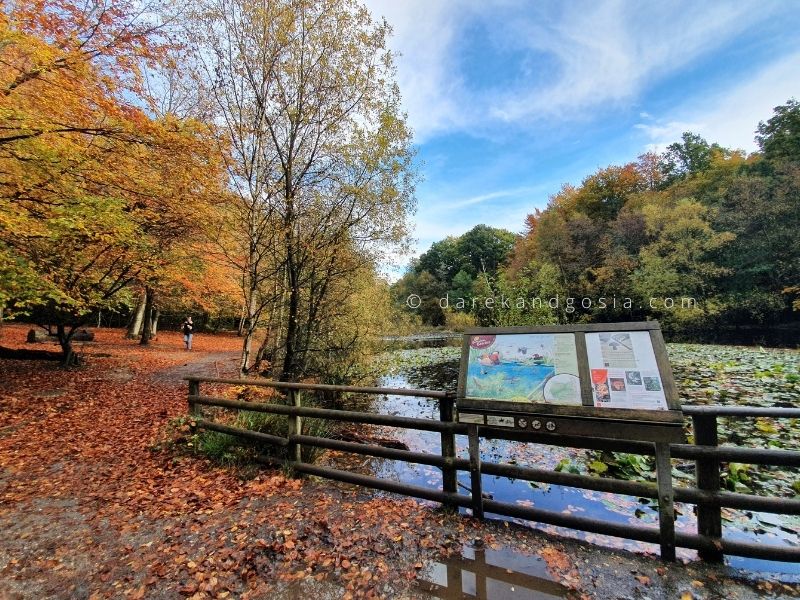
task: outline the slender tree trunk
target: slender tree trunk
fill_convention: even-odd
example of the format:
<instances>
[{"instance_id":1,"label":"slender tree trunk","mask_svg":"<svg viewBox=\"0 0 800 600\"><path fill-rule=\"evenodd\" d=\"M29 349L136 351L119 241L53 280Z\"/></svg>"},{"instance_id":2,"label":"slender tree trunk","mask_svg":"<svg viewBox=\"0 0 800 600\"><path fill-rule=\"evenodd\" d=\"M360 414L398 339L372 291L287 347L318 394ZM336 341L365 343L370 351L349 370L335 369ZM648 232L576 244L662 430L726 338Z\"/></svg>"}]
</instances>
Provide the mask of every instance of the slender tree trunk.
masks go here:
<instances>
[{"instance_id":1,"label":"slender tree trunk","mask_svg":"<svg viewBox=\"0 0 800 600\"><path fill-rule=\"evenodd\" d=\"M289 161L285 174L287 187L285 195L286 205L286 213L284 219L284 230L286 253L286 269L289 291L289 298L284 349L284 357L282 370L279 380L284 381L292 381L295 376L295 360L296 342L300 300L299 279L299 269L296 261L294 231L295 224L294 203L294 190L290 187L292 163Z\"/></svg>"},{"instance_id":2,"label":"slender tree trunk","mask_svg":"<svg viewBox=\"0 0 800 600\"><path fill-rule=\"evenodd\" d=\"M247 307L247 313L245 317L244 329L244 333L240 366L240 377L245 377L249 372L251 366L250 361L252 350L252 341L256 326L255 319L256 290L251 287Z\"/></svg>"},{"instance_id":3,"label":"slender tree trunk","mask_svg":"<svg viewBox=\"0 0 800 600\"><path fill-rule=\"evenodd\" d=\"M143 324L140 345L148 345L152 337L153 321L153 315L155 296L154 290L148 285L145 290L146 299L144 313L144 322Z\"/></svg>"},{"instance_id":4,"label":"slender tree trunk","mask_svg":"<svg viewBox=\"0 0 800 600\"><path fill-rule=\"evenodd\" d=\"M256 311L258 287L258 273L256 269L257 260L255 242L251 241L249 251L249 255L247 277L247 291L244 308L243 337L242 351L239 372L241 377L245 377L249 372L251 367L250 362L252 351L252 340L257 324ZM251 230L251 240L255 238Z\"/></svg>"},{"instance_id":5,"label":"slender tree trunk","mask_svg":"<svg viewBox=\"0 0 800 600\"><path fill-rule=\"evenodd\" d=\"M128 326L128 330L126 336L127 338L132 339L136 338L140 335L145 311L146 297L146 293L142 292L134 312Z\"/></svg>"},{"instance_id":6,"label":"slender tree trunk","mask_svg":"<svg viewBox=\"0 0 800 600\"><path fill-rule=\"evenodd\" d=\"M152 319L151 337L155 339L157 335L159 316L160 318L160 310L157 306L154 311L154 315Z\"/></svg>"},{"instance_id":7,"label":"slender tree trunk","mask_svg":"<svg viewBox=\"0 0 800 600\"><path fill-rule=\"evenodd\" d=\"M241 318L240 316L237 334L241 338L244 334L246 321L247 309L247 305L246 302L242 309Z\"/></svg>"},{"instance_id":8,"label":"slender tree trunk","mask_svg":"<svg viewBox=\"0 0 800 600\"><path fill-rule=\"evenodd\" d=\"M280 329L275 333L276 323L280 324L283 316L283 308L285 296L285 289L279 296L279 287L280 281L277 276L274 281L272 298L269 316L267 323L267 329L263 340L257 352L253 367L256 372L262 372L262 363L267 360L270 364L270 369L273 370L277 359L277 340L280 339ZM276 321L276 304L281 308Z\"/></svg>"}]
</instances>

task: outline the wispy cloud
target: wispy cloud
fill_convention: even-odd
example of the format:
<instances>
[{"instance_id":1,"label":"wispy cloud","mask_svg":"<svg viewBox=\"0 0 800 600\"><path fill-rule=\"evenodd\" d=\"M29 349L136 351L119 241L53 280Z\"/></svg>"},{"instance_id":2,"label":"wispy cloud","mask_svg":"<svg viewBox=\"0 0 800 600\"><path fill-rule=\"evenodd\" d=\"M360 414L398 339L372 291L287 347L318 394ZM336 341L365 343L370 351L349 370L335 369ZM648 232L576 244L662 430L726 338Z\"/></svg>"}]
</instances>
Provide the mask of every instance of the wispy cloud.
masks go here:
<instances>
[{"instance_id":1,"label":"wispy cloud","mask_svg":"<svg viewBox=\"0 0 800 600\"><path fill-rule=\"evenodd\" d=\"M712 97L693 98L684 105L658 120L641 123L634 126L644 133L648 141L647 148L659 151L678 139L683 132L690 131L701 135L711 142L716 142L726 147L753 151L757 149L753 134L758 123L771 117L774 107L783 104L791 97L800 98L800 51L773 62L753 75L739 80L728 88L720 90Z\"/></svg>"},{"instance_id":2,"label":"wispy cloud","mask_svg":"<svg viewBox=\"0 0 800 600\"><path fill-rule=\"evenodd\" d=\"M495 191L462 199L447 203L437 204L437 210L450 210L482 204L488 201L504 198L518 197L531 192L536 188L530 187L521 187L512 189Z\"/></svg>"},{"instance_id":3,"label":"wispy cloud","mask_svg":"<svg viewBox=\"0 0 800 600\"><path fill-rule=\"evenodd\" d=\"M393 29L393 36L389 43L392 50L399 54L397 62L398 81L403 97L403 102L418 141L423 141L436 133L460 129L467 124L461 99L468 95L463 80L455 67L457 37L462 29L468 10L468 2L460 11L455 3L446 1L434 2L427 0L366 0L366 4L376 18L385 17Z\"/></svg>"},{"instance_id":4,"label":"wispy cloud","mask_svg":"<svg viewBox=\"0 0 800 600\"><path fill-rule=\"evenodd\" d=\"M689 64L700 55L727 42L743 30L768 17L771 6L756 2L720 3L675 2L647 3L615 1L607 2L579 2L564 3L559 13L544 14L520 19L511 35L525 41L529 50L549 56L556 64L554 78L530 89L522 82L519 90L508 99L500 99L493 113L503 120L514 121L542 116L571 116L582 109L630 101L638 95L646 85Z\"/></svg>"},{"instance_id":5,"label":"wispy cloud","mask_svg":"<svg viewBox=\"0 0 800 600\"><path fill-rule=\"evenodd\" d=\"M664 151L668 145L680 139L683 132L697 132L703 125L698 122L691 122L675 120L671 120L667 122L657 121L649 123L641 123L634 125L635 128L640 130L652 141L645 146L645 151L659 153Z\"/></svg>"},{"instance_id":6,"label":"wispy cloud","mask_svg":"<svg viewBox=\"0 0 800 600\"><path fill-rule=\"evenodd\" d=\"M499 124L524 125L546 119L580 117L588 109L633 101L647 84L682 68L701 55L732 40L738 33L769 17L777 5L769 2L701 3L687 1L654 3L612 1L606 2L534 3L512 0L481 2L474 0L404 0L366 0L374 15L385 16L395 30L391 46L402 55L398 61L398 76L406 110L419 142L437 134L455 131L489 130L492 121ZM466 29L477 22L482 23L490 44L519 56L510 85L506 76L500 86L466 80L459 54L465 51Z\"/></svg>"}]
</instances>

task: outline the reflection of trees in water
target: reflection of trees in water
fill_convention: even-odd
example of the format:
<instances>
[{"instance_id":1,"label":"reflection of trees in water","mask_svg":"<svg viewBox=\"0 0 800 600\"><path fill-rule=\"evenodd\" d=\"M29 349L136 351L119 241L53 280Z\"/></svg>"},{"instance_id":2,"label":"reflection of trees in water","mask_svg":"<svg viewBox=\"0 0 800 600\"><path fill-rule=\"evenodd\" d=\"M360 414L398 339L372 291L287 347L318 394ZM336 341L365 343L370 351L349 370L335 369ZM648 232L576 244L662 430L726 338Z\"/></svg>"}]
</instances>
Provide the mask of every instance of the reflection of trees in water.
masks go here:
<instances>
[{"instance_id":1,"label":"reflection of trees in water","mask_svg":"<svg viewBox=\"0 0 800 600\"><path fill-rule=\"evenodd\" d=\"M451 391L456 391L459 372L459 361L455 360L427 365L411 367L402 373L408 383L408 387L420 389Z\"/></svg>"}]
</instances>

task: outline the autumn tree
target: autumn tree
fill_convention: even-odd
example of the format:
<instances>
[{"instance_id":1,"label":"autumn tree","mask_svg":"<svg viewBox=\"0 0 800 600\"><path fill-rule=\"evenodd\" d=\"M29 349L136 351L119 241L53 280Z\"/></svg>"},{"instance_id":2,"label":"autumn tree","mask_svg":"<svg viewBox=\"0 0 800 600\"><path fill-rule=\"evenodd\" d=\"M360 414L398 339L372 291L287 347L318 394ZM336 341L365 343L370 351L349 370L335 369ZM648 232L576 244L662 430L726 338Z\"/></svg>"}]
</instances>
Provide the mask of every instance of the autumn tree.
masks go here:
<instances>
[{"instance_id":1,"label":"autumn tree","mask_svg":"<svg viewBox=\"0 0 800 600\"><path fill-rule=\"evenodd\" d=\"M226 252L241 270L247 323L240 371L251 370L252 338L263 316L269 317L268 356L278 377L293 380L310 371L312 350L324 325L327 294L336 286L375 263L406 236L406 218L412 205L410 134L401 113L391 56L385 45L390 27L384 22L374 23L366 9L353 0L256 2L249 0L208 0L198 9L192 34L206 84L216 100L219 118L225 125L233 153L228 167L231 188L237 197L234 209L239 225L238 244Z\"/></svg>"},{"instance_id":2,"label":"autumn tree","mask_svg":"<svg viewBox=\"0 0 800 600\"><path fill-rule=\"evenodd\" d=\"M786 160L800 163L800 102L793 97L783 105L775 107L773 116L767 121L758 124L756 139L765 157L769 160Z\"/></svg>"},{"instance_id":3,"label":"autumn tree","mask_svg":"<svg viewBox=\"0 0 800 600\"><path fill-rule=\"evenodd\" d=\"M55 325L67 365L75 361L70 339L93 311L118 307L121 291L148 269L147 259L159 242L157 233L150 230L156 214L164 215L152 202L156 197L169 198L190 192L197 174L209 170L200 141L208 129L173 119L156 119L134 101L141 96L140 66L159 59L165 43L160 34L162 25L153 5L142 6L120 1L89 3L31 1L17 2L1 16L0 99L0 252L4 277L2 299L12 311L23 312L34 310L47 324ZM168 177L153 178L154 170L170 171Z\"/></svg>"}]
</instances>

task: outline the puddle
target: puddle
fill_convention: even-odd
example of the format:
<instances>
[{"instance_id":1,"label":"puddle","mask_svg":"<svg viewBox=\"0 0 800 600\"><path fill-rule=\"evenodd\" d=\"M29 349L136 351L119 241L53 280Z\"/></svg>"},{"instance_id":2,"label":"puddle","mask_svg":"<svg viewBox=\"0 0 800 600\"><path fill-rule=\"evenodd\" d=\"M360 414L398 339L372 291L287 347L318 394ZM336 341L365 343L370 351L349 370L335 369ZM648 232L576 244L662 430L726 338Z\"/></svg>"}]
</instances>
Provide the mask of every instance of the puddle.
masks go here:
<instances>
[{"instance_id":1,"label":"puddle","mask_svg":"<svg viewBox=\"0 0 800 600\"><path fill-rule=\"evenodd\" d=\"M495 549L464 546L461 556L428 563L421 572L416 583L418 589L433 598L470 598L500 600L522 600L529 599L543 600L566 597L567 589L552 578L548 572L546 563L539 557L522 555L505 548Z\"/></svg>"}]
</instances>

